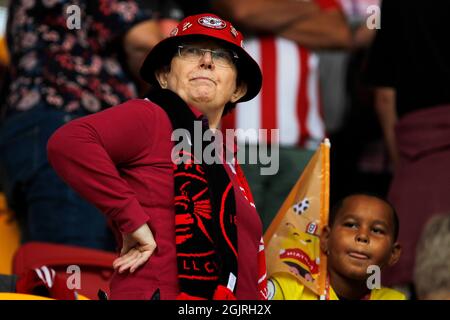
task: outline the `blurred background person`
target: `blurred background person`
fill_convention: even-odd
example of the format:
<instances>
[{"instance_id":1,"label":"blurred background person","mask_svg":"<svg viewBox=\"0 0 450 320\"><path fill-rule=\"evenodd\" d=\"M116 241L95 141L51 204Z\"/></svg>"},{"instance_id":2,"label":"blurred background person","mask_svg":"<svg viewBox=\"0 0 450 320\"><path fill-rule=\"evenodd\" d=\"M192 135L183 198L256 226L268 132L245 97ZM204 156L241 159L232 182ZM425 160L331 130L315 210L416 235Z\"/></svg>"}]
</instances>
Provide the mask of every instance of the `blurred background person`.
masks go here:
<instances>
[{"instance_id":1,"label":"blurred background person","mask_svg":"<svg viewBox=\"0 0 450 320\"><path fill-rule=\"evenodd\" d=\"M450 214L445 215L439 215L432 217L425 227L418 243L414 271L414 282L418 299L427 300L450 300Z\"/></svg>"},{"instance_id":2,"label":"blurred background person","mask_svg":"<svg viewBox=\"0 0 450 320\"><path fill-rule=\"evenodd\" d=\"M318 52L320 59L319 65L321 93L326 131L332 143L330 154L331 159L330 200L332 206L339 199L354 192L368 192L386 196L392 175L389 164L382 133L374 108L374 97L373 90L362 79L363 71L366 65L368 52L380 22L379 10L380 0L339 0L351 29L352 36L350 50L331 51L323 50Z\"/></svg>"},{"instance_id":3,"label":"blurred background person","mask_svg":"<svg viewBox=\"0 0 450 320\"><path fill-rule=\"evenodd\" d=\"M377 32L369 57L367 73L368 81L377 88L376 101L376 109L394 170L394 174L388 197L398 212L402 228L398 239L403 247L403 254L398 264L382 278L387 285L397 284L409 288L412 295L413 268L417 243L424 226L433 215L443 212L450 212L450 198L448 194L450 187L450 89L450 44L445 40L449 37L446 23L450 18L450 2L427 2L412 0L406 5L399 1L383 1L381 11L381 28Z\"/></svg>"},{"instance_id":4,"label":"blurred background person","mask_svg":"<svg viewBox=\"0 0 450 320\"><path fill-rule=\"evenodd\" d=\"M147 52L161 37L159 29L150 12L142 10L135 1L80 1L22 0L9 2L7 37L11 63L7 93L2 109L3 117L0 132L0 159L3 187L10 207L15 213L21 227L22 241L42 241L69 244L109 250L114 249L114 242L105 219L97 209L83 200L59 179L48 163L46 153L46 144L49 137L57 128L75 118L96 112L137 96L133 79L137 79L137 72Z\"/></svg>"},{"instance_id":5,"label":"blurred background person","mask_svg":"<svg viewBox=\"0 0 450 320\"><path fill-rule=\"evenodd\" d=\"M156 22L158 29L153 31L155 36L159 34L159 38L165 38L169 36L171 31L173 30L185 15L181 5L177 2L183 2L176 0L135 0L138 5L139 5L140 9L151 13L153 22ZM139 76L135 74L134 79L138 88L138 95L141 97L145 96L152 88L150 84L145 81ZM140 57L133 62L133 70L137 70L141 65L143 61L143 54L148 51L144 51L148 45L147 41L151 39L146 38L152 34L148 34L141 37L142 42L139 49L142 51ZM153 45L153 39L150 44Z\"/></svg>"},{"instance_id":6,"label":"blurred background person","mask_svg":"<svg viewBox=\"0 0 450 320\"><path fill-rule=\"evenodd\" d=\"M246 48L260 65L264 75L262 91L254 100L237 105L236 114L224 117L223 128L237 128L247 130L267 129L269 133L265 136L238 134L237 138L247 157L255 157L262 143L273 143L270 130L279 128L279 169L276 175L261 175L262 164L242 164L251 187L257 207L266 229L269 225L315 150L326 135L322 109L319 82L319 57L313 50L348 48L351 42L350 30L339 4L334 0L297 1L277 0L270 1L254 0L241 1L237 0L218 0L213 2L216 10L228 17L243 29L249 39L246 43Z\"/></svg>"},{"instance_id":7,"label":"blurred background person","mask_svg":"<svg viewBox=\"0 0 450 320\"><path fill-rule=\"evenodd\" d=\"M6 30L7 12L7 8L5 4L0 0L0 106L2 105L6 94L4 91L6 86L5 84L7 79L7 69L9 65L9 54L6 43Z\"/></svg>"},{"instance_id":8,"label":"blurred background person","mask_svg":"<svg viewBox=\"0 0 450 320\"><path fill-rule=\"evenodd\" d=\"M349 64L352 57L361 51L365 51L370 45L376 29L369 29L366 22L368 17L367 10L368 7L379 4L379 0L339 0L342 9L351 31L351 42L349 50L322 50L318 51L320 61L319 65L321 93L324 115L325 124L327 132L330 136L338 132L344 127L349 107L349 94L347 77Z\"/></svg>"}]
</instances>

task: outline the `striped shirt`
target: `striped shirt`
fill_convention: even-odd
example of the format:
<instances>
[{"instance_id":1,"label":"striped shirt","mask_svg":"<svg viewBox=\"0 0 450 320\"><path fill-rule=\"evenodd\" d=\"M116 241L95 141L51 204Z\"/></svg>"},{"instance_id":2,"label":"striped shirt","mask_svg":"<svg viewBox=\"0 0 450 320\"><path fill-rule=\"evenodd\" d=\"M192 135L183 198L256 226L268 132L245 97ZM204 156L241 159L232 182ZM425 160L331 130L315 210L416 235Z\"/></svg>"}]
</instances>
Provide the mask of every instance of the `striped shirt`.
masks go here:
<instances>
[{"instance_id":1,"label":"striped shirt","mask_svg":"<svg viewBox=\"0 0 450 320\"><path fill-rule=\"evenodd\" d=\"M280 37L268 36L264 37L249 38L245 43L247 52L258 62L263 74L263 82L261 91L257 97L250 101L238 104L235 111L222 119L222 129L243 129L237 132L237 142L242 143L256 144L264 141L271 142L279 141L280 145L289 147L296 146L309 149L316 149L325 136L325 127L321 105L319 85L319 59L316 54L294 42ZM323 10L342 9L339 3L335 0L314 0ZM248 129L267 129L266 133L249 132ZM271 131L271 129L279 129L278 136Z\"/></svg>"},{"instance_id":2,"label":"striped shirt","mask_svg":"<svg viewBox=\"0 0 450 320\"><path fill-rule=\"evenodd\" d=\"M246 50L260 65L263 75L263 83L261 91L257 97L250 101L238 104L234 112L224 117L222 124L222 129L235 128L244 129L236 135L239 143L255 144L265 139L269 142L273 142L275 136L268 132L267 136L246 134L248 129L279 129L279 141L282 146L298 146L308 148L316 148L325 136L325 129L320 102L318 75L318 66L319 60L317 55L289 40L278 37L264 37L262 38L250 38L246 43Z\"/></svg>"}]
</instances>

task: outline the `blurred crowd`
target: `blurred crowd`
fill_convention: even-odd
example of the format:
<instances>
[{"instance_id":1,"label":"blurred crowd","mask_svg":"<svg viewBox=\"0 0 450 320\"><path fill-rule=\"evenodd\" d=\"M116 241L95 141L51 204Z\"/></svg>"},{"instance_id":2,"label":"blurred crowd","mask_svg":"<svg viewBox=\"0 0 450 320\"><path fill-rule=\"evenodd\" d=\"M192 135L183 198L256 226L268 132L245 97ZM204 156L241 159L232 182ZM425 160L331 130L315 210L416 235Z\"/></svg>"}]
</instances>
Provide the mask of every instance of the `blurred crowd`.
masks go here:
<instances>
[{"instance_id":1,"label":"blurred crowd","mask_svg":"<svg viewBox=\"0 0 450 320\"><path fill-rule=\"evenodd\" d=\"M180 20L187 15L206 12L219 14L244 31L246 49L260 65L264 76L262 90L256 99L237 105L236 113L223 117L222 128L263 129L278 129L280 169L275 176L260 176L261 164L242 164L265 228L267 228L319 144L327 136L331 141L331 205L352 192L370 192L388 198L397 210L400 220L399 240L404 249L399 263L382 277L383 281L406 292L410 298L433 299L449 298L450 286L450 222L450 168L450 46L446 40L449 31L445 24L450 16L450 4L412 0L404 5L392 0L318 0L303 1L283 0L97 0L18 0L3 4L8 19L0 39L0 157L1 191L5 194L8 206L19 226L22 242L43 241L114 251L114 240L100 211L81 198L60 179L49 165L46 154L46 141L58 127L76 118L100 111L134 97L145 97L150 87L139 78L138 71L149 50L162 39L167 37ZM250 138L238 135L237 142L250 154L257 154L260 142L276 143L273 136ZM76 4L80 15L67 9ZM81 22L70 28L69 21Z\"/></svg>"}]
</instances>

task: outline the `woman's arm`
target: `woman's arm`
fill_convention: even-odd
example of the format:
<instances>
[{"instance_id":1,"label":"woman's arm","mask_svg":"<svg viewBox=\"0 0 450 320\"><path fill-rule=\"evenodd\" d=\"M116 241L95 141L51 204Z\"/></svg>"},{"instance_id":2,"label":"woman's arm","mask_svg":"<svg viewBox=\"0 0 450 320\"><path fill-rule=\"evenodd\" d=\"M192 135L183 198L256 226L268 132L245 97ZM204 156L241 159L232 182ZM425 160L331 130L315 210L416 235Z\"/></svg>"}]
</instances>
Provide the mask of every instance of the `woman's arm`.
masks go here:
<instances>
[{"instance_id":1,"label":"woman's arm","mask_svg":"<svg viewBox=\"0 0 450 320\"><path fill-rule=\"evenodd\" d=\"M388 153L394 170L398 165L400 157L397 146L395 135L395 126L397 122L396 103L396 92L394 88L384 87L379 87L375 89L375 110L379 120L383 134L384 139Z\"/></svg>"},{"instance_id":2,"label":"woman's arm","mask_svg":"<svg viewBox=\"0 0 450 320\"><path fill-rule=\"evenodd\" d=\"M264 32L274 33L297 21L308 17L320 10L314 1L280 0L214 0L214 9L233 21L241 27L249 30L253 32L259 31Z\"/></svg>"},{"instance_id":3,"label":"woman's arm","mask_svg":"<svg viewBox=\"0 0 450 320\"><path fill-rule=\"evenodd\" d=\"M147 224L149 218L140 204L135 193L126 181L121 177L117 167L128 165L132 165L149 152L152 145L150 138L155 136L155 132L160 121L156 120L154 109L142 100L132 100L121 105L113 107L104 111L72 121L57 130L50 139L47 146L49 161L59 176L79 194L98 208L118 226L123 238L121 257L114 262L114 267L122 271L129 268L131 272L140 265L147 261L156 246L153 236Z\"/></svg>"},{"instance_id":4,"label":"woman's arm","mask_svg":"<svg viewBox=\"0 0 450 320\"><path fill-rule=\"evenodd\" d=\"M92 115L71 121L56 131L49 140L47 147L49 161L60 177L85 199L93 204L112 220L116 222L121 232L132 232L148 220L148 216L144 212L137 199L135 193L120 175L117 169L121 164L133 162L146 148L141 139L135 139L131 137L142 137L147 133L145 127L140 122L142 117L149 117L144 110L145 106L140 105L134 102L129 102Z\"/></svg>"},{"instance_id":5,"label":"woman's arm","mask_svg":"<svg viewBox=\"0 0 450 320\"><path fill-rule=\"evenodd\" d=\"M278 33L279 35L296 42L305 47L312 49L343 49L350 48L351 44L351 32L343 14L339 9L334 8L334 9L323 10L306 19L296 22Z\"/></svg>"},{"instance_id":6,"label":"woman's arm","mask_svg":"<svg viewBox=\"0 0 450 320\"><path fill-rule=\"evenodd\" d=\"M244 28L252 32L266 32L292 40L305 47L312 49L349 48L351 43L351 36L350 29L343 14L338 5L334 0L245 0L214 0L215 9Z\"/></svg>"}]
</instances>

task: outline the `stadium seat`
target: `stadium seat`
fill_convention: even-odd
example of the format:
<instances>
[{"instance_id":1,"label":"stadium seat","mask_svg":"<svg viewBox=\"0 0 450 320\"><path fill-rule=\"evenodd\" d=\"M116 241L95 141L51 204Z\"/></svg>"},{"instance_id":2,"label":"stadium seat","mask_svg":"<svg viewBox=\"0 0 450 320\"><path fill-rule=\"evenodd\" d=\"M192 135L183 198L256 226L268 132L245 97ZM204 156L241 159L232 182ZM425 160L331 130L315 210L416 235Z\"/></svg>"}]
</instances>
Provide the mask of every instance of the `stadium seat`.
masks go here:
<instances>
[{"instance_id":1,"label":"stadium seat","mask_svg":"<svg viewBox=\"0 0 450 320\"><path fill-rule=\"evenodd\" d=\"M66 280L75 275L73 268L68 267L77 265L80 269L80 287L75 291L88 298L94 300L98 300L98 292L101 288L109 297L109 282L113 274L112 262L117 257L113 253L87 248L57 244L38 242L31 242L21 246L18 250L14 258L13 265L13 272L19 276L23 274L28 270L40 267L43 265L54 269L56 273L63 276Z\"/></svg>"}]
</instances>

